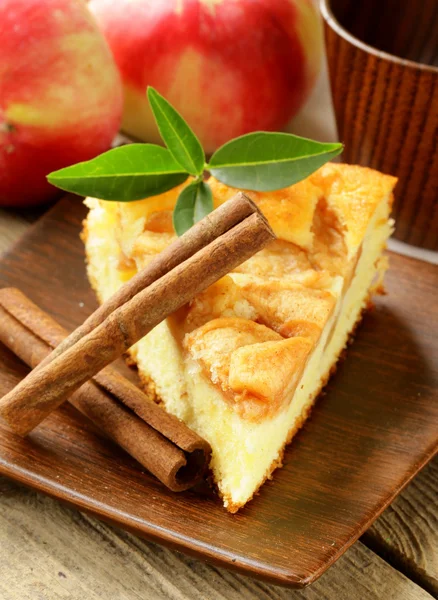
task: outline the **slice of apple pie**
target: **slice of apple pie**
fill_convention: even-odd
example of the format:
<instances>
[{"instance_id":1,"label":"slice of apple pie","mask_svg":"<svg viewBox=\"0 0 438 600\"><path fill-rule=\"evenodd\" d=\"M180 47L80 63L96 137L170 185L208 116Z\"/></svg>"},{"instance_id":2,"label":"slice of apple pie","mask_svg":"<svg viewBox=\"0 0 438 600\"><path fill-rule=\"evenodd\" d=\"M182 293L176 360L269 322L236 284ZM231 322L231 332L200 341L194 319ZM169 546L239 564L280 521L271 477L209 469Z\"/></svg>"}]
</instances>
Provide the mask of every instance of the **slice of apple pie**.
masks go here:
<instances>
[{"instance_id":1,"label":"slice of apple pie","mask_svg":"<svg viewBox=\"0 0 438 600\"><path fill-rule=\"evenodd\" d=\"M208 441L213 449L211 471L225 506L232 513L245 505L274 470L281 465L284 448L304 422L317 396L325 384L372 294L379 292L387 262L382 253L393 226L389 217L395 178L358 166L327 164L304 181L276 192L247 192L267 217L278 239L207 290L161 324L132 348L131 353L147 391ZM172 213L179 188L157 197L130 203L105 202L89 198L85 202L90 209L83 235L86 247L89 279L100 300L104 301L173 240ZM232 197L236 191L210 177L216 207Z\"/></svg>"}]
</instances>

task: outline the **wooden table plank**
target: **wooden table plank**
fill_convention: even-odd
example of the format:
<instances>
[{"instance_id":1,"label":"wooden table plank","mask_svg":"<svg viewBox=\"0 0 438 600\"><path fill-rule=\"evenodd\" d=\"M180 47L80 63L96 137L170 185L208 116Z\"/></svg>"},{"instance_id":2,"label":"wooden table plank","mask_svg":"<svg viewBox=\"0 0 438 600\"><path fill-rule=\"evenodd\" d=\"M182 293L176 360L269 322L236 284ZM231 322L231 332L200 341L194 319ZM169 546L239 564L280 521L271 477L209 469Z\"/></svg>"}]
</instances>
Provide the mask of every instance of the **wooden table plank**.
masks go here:
<instances>
[{"instance_id":1,"label":"wooden table plank","mask_svg":"<svg viewBox=\"0 0 438 600\"><path fill-rule=\"evenodd\" d=\"M6 251L29 227L29 222L23 217L10 211L4 209L0 209L0 254Z\"/></svg>"},{"instance_id":2,"label":"wooden table plank","mask_svg":"<svg viewBox=\"0 0 438 600\"><path fill-rule=\"evenodd\" d=\"M10 248L29 227L34 222L47 210L48 206L45 206L28 209L23 209L14 211L0 208L0 255Z\"/></svg>"},{"instance_id":3,"label":"wooden table plank","mask_svg":"<svg viewBox=\"0 0 438 600\"><path fill-rule=\"evenodd\" d=\"M0 484L0 546L7 549L0 562L0 597L15 600L55 600L67 598L93 600L103 598L119 599L190 600L197 598L212 600L321 600L365 600L431 600L432 596L390 566L360 542L354 545L321 579L305 590L295 591L263 583L216 568L140 539L66 507L49 498L26 489L2 478Z\"/></svg>"},{"instance_id":4,"label":"wooden table plank","mask_svg":"<svg viewBox=\"0 0 438 600\"><path fill-rule=\"evenodd\" d=\"M396 499L366 533L362 538L366 545L385 558L389 563L430 592L433 596L438 597L438 457L426 466L422 471Z\"/></svg>"}]
</instances>

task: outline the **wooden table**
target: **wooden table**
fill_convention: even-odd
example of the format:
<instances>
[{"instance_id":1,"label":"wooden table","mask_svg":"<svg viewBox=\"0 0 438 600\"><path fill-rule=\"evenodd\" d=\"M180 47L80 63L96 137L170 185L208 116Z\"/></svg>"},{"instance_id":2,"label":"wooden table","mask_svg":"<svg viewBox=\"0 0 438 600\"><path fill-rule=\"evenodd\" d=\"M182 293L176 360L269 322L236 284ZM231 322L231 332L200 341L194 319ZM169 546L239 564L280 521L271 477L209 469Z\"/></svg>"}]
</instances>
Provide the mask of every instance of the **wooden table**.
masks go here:
<instances>
[{"instance_id":1,"label":"wooden table","mask_svg":"<svg viewBox=\"0 0 438 600\"><path fill-rule=\"evenodd\" d=\"M351 547L338 562L312 586L301 592L266 584L213 567L133 536L0 477L0 600L94 600L100 598L114 600L150 599L155 600L239 600L298 599L319 600L427 600L438 596L438 459L434 460L411 483L356 544ZM11 247L14 242L43 211L39 209L31 211L0 211L0 253Z\"/></svg>"}]
</instances>

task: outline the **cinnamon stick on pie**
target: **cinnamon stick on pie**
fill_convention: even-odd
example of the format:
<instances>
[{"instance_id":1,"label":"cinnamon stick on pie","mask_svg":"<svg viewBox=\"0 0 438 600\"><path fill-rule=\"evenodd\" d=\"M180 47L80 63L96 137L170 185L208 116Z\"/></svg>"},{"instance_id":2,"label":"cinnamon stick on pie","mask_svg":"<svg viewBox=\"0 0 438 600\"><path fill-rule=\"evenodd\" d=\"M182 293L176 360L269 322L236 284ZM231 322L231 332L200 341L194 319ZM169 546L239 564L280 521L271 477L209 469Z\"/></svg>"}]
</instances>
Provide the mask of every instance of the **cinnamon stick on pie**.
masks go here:
<instances>
[{"instance_id":1,"label":"cinnamon stick on pie","mask_svg":"<svg viewBox=\"0 0 438 600\"><path fill-rule=\"evenodd\" d=\"M212 234L205 235L205 229L201 224L194 233L193 251L179 253L179 263L167 272L168 257L172 255L172 251L157 257L157 261L163 261L161 267L155 264L157 279L152 282L146 271L143 281L148 281L147 286L131 298L131 288L124 296L123 292L117 301L129 300L120 305L111 305L112 312L92 330L48 364L40 367L30 374L0 401L0 414L18 434L25 435L41 422L46 416L88 380L121 355L165 318L254 254L275 238L270 226L255 205L250 205L254 212L223 233L223 226L213 227ZM227 203L223 209L225 216L235 212L235 202L241 202L241 197ZM220 220L214 216L209 218L218 224L225 217L222 211ZM220 234L211 241L211 235L216 235L219 230ZM107 314L107 309L101 310L103 315ZM182 243L178 240L174 243L178 246Z\"/></svg>"},{"instance_id":2,"label":"cinnamon stick on pie","mask_svg":"<svg viewBox=\"0 0 438 600\"><path fill-rule=\"evenodd\" d=\"M191 487L202 477L210 460L211 448L207 442L188 428L185 424L153 402L131 382L112 370L108 371L102 380L89 381L70 396L70 403L110 437L172 491L182 491ZM67 332L55 321L39 308L17 289L8 288L0 290L0 341L29 366L34 367L49 354L53 347L64 340Z\"/></svg>"}]
</instances>

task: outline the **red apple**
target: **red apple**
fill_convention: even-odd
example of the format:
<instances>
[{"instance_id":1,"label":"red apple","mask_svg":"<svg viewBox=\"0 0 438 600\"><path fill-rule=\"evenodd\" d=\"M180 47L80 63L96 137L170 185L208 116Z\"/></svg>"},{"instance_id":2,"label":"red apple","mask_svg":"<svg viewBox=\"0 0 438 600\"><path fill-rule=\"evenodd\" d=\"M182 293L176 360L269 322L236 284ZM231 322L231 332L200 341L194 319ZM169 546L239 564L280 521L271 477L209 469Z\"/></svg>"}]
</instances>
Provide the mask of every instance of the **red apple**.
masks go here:
<instances>
[{"instance_id":1,"label":"red apple","mask_svg":"<svg viewBox=\"0 0 438 600\"><path fill-rule=\"evenodd\" d=\"M91 0L89 5L106 37L122 75L125 91L125 102L122 128L128 133L148 141L160 140L145 95L147 85L152 85L177 108L197 133L206 151L210 152L233 137L256 130L278 130L283 128L302 106L315 80L321 60L322 36L320 20L311 0Z\"/></svg>"},{"instance_id":2,"label":"red apple","mask_svg":"<svg viewBox=\"0 0 438 600\"><path fill-rule=\"evenodd\" d=\"M47 200L57 192L47 183L46 176L49 172L77 162L89 159L107 149L120 126L123 98L120 77L109 49L91 14L83 0L0 0L0 22L1 26L0 47L0 206L18 206L33 205Z\"/></svg>"}]
</instances>

